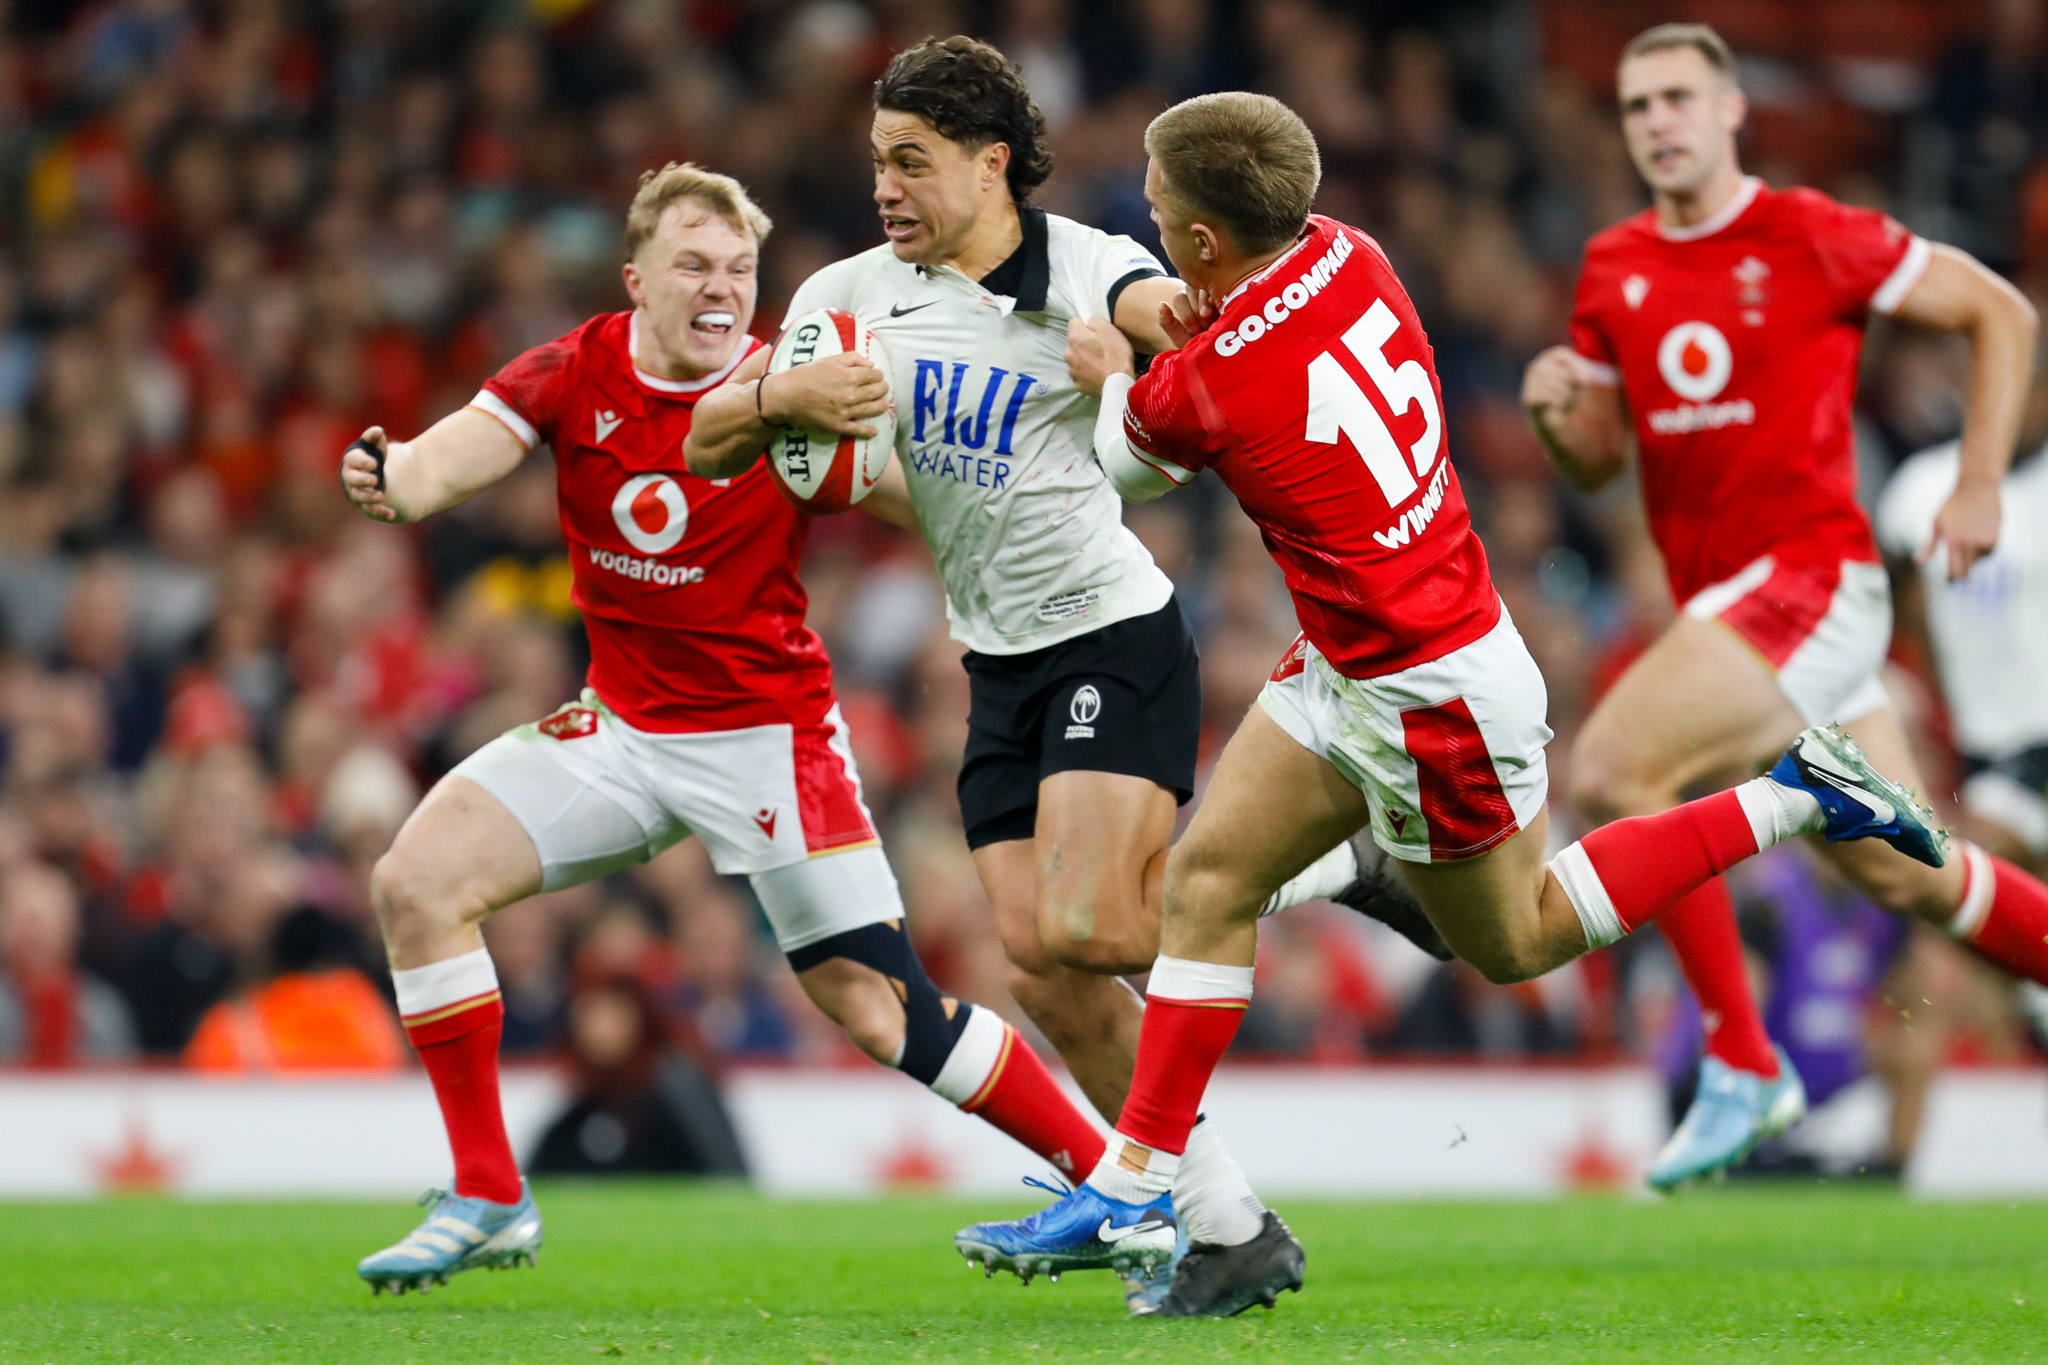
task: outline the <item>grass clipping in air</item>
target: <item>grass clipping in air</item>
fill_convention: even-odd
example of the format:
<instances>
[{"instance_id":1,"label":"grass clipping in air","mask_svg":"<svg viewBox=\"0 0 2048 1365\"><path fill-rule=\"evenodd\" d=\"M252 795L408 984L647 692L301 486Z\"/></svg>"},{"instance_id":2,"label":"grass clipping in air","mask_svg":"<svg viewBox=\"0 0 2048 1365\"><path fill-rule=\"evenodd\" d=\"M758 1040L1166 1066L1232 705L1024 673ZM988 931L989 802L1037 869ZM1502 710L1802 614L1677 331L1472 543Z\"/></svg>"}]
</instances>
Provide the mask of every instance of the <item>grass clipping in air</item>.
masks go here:
<instances>
[{"instance_id":1,"label":"grass clipping in air","mask_svg":"<svg viewBox=\"0 0 2048 1365\"><path fill-rule=\"evenodd\" d=\"M467 1272L425 1297L374 1299L352 1273L356 1259L403 1236L418 1215L405 1204L184 1204L148 1201L0 1206L0 1361L527 1362L605 1359L822 1362L901 1361L1529 1359L1547 1361L1807 1359L1946 1361L2048 1359L2048 1210L2041 1206L1913 1204L1892 1193L1804 1188L1702 1194L1663 1203L1599 1200L1519 1204L1282 1204L1308 1251L1308 1290L1232 1321L1130 1321L1108 1273L1071 1274L1056 1285L969 1273L949 1243L957 1226L1034 1207L919 1199L861 1203L790 1203L690 1185L553 1185L539 1189L548 1240L535 1270Z\"/></svg>"}]
</instances>

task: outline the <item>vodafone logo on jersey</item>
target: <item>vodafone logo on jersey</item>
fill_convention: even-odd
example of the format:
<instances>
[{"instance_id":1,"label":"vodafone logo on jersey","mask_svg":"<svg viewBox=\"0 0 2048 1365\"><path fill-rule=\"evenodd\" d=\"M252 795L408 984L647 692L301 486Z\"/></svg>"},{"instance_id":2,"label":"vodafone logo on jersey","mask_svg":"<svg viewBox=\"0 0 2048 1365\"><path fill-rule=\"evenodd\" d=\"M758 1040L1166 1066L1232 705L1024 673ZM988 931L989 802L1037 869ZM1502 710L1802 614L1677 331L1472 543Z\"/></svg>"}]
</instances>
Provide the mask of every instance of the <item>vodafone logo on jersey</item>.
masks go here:
<instances>
[{"instance_id":1,"label":"vodafone logo on jersey","mask_svg":"<svg viewBox=\"0 0 2048 1365\"><path fill-rule=\"evenodd\" d=\"M673 549L685 535L688 519L688 507L680 486L668 474L642 474L629 479L621 486L612 503L612 511L617 528L632 547L646 554L661 554Z\"/></svg>"},{"instance_id":2,"label":"vodafone logo on jersey","mask_svg":"<svg viewBox=\"0 0 2048 1365\"><path fill-rule=\"evenodd\" d=\"M1710 323L1694 321L1677 324L1664 336L1657 349L1658 372L1672 392L1687 402L1675 407L1652 410L1645 416L1650 429L1658 435L1673 436L1753 424L1756 419L1756 407L1748 397L1714 402L1727 386L1733 367L1732 350L1724 334Z\"/></svg>"},{"instance_id":3,"label":"vodafone logo on jersey","mask_svg":"<svg viewBox=\"0 0 2048 1365\"><path fill-rule=\"evenodd\" d=\"M1661 340L1657 354L1659 372L1671 390L1680 397L1692 402L1705 402L1714 398L1724 389L1732 371L1732 351L1724 335L1710 323L1694 321L1675 325Z\"/></svg>"}]
</instances>

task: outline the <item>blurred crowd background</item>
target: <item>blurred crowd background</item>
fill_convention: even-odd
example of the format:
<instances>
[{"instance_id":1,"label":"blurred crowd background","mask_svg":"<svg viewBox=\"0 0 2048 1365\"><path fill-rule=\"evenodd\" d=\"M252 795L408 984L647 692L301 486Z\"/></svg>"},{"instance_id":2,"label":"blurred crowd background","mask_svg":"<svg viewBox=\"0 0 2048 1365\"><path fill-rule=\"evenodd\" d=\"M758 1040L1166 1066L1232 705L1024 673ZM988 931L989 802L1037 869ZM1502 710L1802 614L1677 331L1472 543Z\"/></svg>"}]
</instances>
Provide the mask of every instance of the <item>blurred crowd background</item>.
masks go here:
<instances>
[{"instance_id":1,"label":"blurred crowd background","mask_svg":"<svg viewBox=\"0 0 2048 1365\"><path fill-rule=\"evenodd\" d=\"M455 513L401 532L356 519L337 493L338 453L371 422L408 436L464 402L504 360L625 302L617 271L623 209L642 170L687 157L741 177L775 219L756 331L770 335L793 288L818 266L877 242L865 147L870 83L892 51L934 32L986 35L1020 63L1054 133L1057 161L1044 206L1153 243L1141 195L1143 126L1167 102L1216 88L1267 90L1304 113L1326 156L1321 209L1376 233L1399 267L1434 341L1456 459L1505 596L1549 679L1557 791L1580 716L1673 610L1628 487L1587 501L1551 477L1515 400L1523 364L1562 336L1580 250L1589 233L1644 206L1611 107L1614 57L1634 31L1665 18L1714 21L1743 58L1749 169L1890 211L2048 294L2048 3L1984 0L1088 0L16 0L0 9L0 1060L38 1068L134 1057L222 1070L408 1066L364 893L368 870L425 787L483 741L572 697L584 662L545 455ZM850 1051L801 996L746 893L685 844L637 873L512 907L489 926L515 1056L570 1059L587 1096L681 1054L711 1077L733 1063L851 1061ZM1624 945L1521 989L1429 962L1344 910L1319 904L1268 922L1242 1053L1325 1063L1460 1055L1496 1059L1654 1057L1680 1078L1693 1058L1683 988L1655 940ZM932 974L950 991L1009 1010L992 921L961 838L952 787L964 737L965 685L923 546L857 513L816 524L806 569L814 625L831 645L866 784ZM2028 1043L2000 985L1934 937L1871 925L1796 849L1767 860L1741 888L1763 980L1793 918L1818 914L1835 996L1783 1003L1775 1022L1839 1053L1844 1074L1922 1075L1945 1057L2021 1058ZM1208 478L1193 493L1127 512L1198 623L1212 756L1295 631L1285 593L1251 526ZM1868 349L1858 425L1866 497L1901 457L1956 431L1965 358L1954 343L1881 329ZM1949 791L1940 703L1908 638L1890 681Z\"/></svg>"}]
</instances>

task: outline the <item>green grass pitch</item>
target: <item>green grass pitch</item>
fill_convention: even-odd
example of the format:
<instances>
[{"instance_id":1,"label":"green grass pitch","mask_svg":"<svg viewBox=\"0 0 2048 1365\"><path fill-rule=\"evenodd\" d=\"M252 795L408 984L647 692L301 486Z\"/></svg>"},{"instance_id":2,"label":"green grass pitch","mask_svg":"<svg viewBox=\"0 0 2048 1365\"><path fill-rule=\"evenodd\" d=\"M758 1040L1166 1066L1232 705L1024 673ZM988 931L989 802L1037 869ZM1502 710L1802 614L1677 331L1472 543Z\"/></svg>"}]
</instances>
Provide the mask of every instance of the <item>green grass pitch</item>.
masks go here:
<instances>
[{"instance_id":1,"label":"green grass pitch","mask_svg":"<svg viewBox=\"0 0 2048 1365\"><path fill-rule=\"evenodd\" d=\"M604 1360L851 1362L914 1360L1295 1361L1413 1359L1654 1360L1777 1358L1925 1361L2048 1359L2048 1206L1926 1205L1881 1192L1814 1188L1707 1192L1664 1203L1593 1199L1531 1204L1290 1204L1283 1208L1308 1248L1308 1290L1234 1321L1128 1322L1114 1284L1102 1273L1025 1286L963 1270L948 1238L963 1221L1029 1208L915 1199L862 1203L784 1203L728 1189L639 1184L543 1186L548 1243L535 1270L466 1273L429 1296L373 1299L352 1275L355 1258L403 1235L413 1216L402 1204L183 1204L150 1201L0 1205L0 1362L93 1361L519 1362Z\"/></svg>"}]
</instances>

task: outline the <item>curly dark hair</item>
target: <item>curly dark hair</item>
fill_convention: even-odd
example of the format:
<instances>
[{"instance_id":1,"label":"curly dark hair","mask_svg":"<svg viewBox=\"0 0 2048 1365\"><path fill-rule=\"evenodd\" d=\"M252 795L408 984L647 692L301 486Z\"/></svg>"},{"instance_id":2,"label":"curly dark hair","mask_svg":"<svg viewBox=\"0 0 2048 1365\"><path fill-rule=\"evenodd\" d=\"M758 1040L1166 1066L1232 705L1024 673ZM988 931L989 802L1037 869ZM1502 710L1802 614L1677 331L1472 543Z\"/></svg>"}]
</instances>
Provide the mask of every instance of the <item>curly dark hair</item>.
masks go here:
<instances>
[{"instance_id":1,"label":"curly dark hair","mask_svg":"<svg viewBox=\"0 0 2048 1365\"><path fill-rule=\"evenodd\" d=\"M874 108L920 116L949 141L979 148L1001 141L1011 153L1005 174L1014 197L1020 204L1051 175L1052 159L1044 116L1032 99L1020 71L994 46L967 36L928 39L897 54L874 87Z\"/></svg>"}]
</instances>

